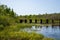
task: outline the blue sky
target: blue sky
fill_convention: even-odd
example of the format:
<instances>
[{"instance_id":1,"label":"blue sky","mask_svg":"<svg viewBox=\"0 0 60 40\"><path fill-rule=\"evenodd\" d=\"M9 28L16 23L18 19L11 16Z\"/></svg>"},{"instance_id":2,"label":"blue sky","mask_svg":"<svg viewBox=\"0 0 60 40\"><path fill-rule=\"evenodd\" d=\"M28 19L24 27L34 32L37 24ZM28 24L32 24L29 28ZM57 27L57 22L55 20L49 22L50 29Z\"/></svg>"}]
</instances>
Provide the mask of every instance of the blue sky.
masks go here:
<instances>
[{"instance_id":1,"label":"blue sky","mask_svg":"<svg viewBox=\"0 0 60 40\"><path fill-rule=\"evenodd\" d=\"M39 14L50 13L55 13L56 11L56 13L60 12L60 0L0 0L0 4L4 4L11 8L13 8L15 12L19 15L28 15L33 14L31 15L35 14Z\"/></svg>"}]
</instances>

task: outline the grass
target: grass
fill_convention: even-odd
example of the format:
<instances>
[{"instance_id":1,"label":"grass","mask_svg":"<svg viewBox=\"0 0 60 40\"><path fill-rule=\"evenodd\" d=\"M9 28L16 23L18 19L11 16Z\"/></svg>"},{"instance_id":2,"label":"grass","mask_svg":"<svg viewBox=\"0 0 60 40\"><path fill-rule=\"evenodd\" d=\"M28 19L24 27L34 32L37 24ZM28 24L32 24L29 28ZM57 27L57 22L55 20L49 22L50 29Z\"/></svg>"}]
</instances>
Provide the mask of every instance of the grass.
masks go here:
<instances>
[{"instance_id":1,"label":"grass","mask_svg":"<svg viewBox=\"0 0 60 40\"><path fill-rule=\"evenodd\" d=\"M0 35L0 40L48 40L46 39L50 40L54 40L51 38L45 38L42 34L30 33L19 31L21 32L1 32Z\"/></svg>"}]
</instances>

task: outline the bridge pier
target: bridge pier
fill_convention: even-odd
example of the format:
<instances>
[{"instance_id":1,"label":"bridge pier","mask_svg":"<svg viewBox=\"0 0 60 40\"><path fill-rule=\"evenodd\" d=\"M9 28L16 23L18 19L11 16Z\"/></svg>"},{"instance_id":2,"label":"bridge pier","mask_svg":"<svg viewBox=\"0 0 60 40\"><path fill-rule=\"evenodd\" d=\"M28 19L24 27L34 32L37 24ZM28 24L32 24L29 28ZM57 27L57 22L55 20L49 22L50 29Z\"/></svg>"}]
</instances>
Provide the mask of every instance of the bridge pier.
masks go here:
<instances>
[{"instance_id":1,"label":"bridge pier","mask_svg":"<svg viewBox=\"0 0 60 40\"><path fill-rule=\"evenodd\" d=\"M59 27L60 25L60 18L59 20Z\"/></svg>"},{"instance_id":2,"label":"bridge pier","mask_svg":"<svg viewBox=\"0 0 60 40\"><path fill-rule=\"evenodd\" d=\"M27 22L26 18L25 20L24 20L26 24Z\"/></svg>"},{"instance_id":3,"label":"bridge pier","mask_svg":"<svg viewBox=\"0 0 60 40\"><path fill-rule=\"evenodd\" d=\"M40 23L42 24L42 19L40 19Z\"/></svg>"},{"instance_id":4,"label":"bridge pier","mask_svg":"<svg viewBox=\"0 0 60 40\"><path fill-rule=\"evenodd\" d=\"M35 23L37 23L37 19L35 19Z\"/></svg>"},{"instance_id":5,"label":"bridge pier","mask_svg":"<svg viewBox=\"0 0 60 40\"><path fill-rule=\"evenodd\" d=\"M54 24L54 20L52 18L52 24Z\"/></svg>"},{"instance_id":6,"label":"bridge pier","mask_svg":"<svg viewBox=\"0 0 60 40\"><path fill-rule=\"evenodd\" d=\"M20 19L20 23L23 23L23 21L24 20Z\"/></svg>"},{"instance_id":7,"label":"bridge pier","mask_svg":"<svg viewBox=\"0 0 60 40\"><path fill-rule=\"evenodd\" d=\"M47 25L49 22L49 20L47 18L46 21Z\"/></svg>"},{"instance_id":8,"label":"bridge pier","mask_svg":"<svg viewBox=\"0 0 60 40\"><path fill-rule=\"evenodd\" d=\"M32 19L31 20L30 18L29 23L32 23Z\"/></svg>"}]
</instances>

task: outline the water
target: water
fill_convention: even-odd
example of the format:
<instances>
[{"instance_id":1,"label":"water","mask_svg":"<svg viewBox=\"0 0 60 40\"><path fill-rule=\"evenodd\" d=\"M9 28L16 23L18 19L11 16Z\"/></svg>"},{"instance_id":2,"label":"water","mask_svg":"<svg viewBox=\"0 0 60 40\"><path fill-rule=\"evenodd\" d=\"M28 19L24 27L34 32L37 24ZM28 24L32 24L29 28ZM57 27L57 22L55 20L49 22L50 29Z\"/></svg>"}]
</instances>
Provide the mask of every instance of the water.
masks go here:
<instances>
[{"instance_id":1,"label":"water","mask_svg":"<svg viewBox=\"0 0 60 40\"><path fill-rule=\"evenodd\" d=\"M60 27L58 26L37 26L39 27L35 26L30 27L32 28L25 28L21 30L29 32L35 32L41 34L43 34L45 37L54 38L57 40L60 40Z\"/></svg>"}]
</instances>

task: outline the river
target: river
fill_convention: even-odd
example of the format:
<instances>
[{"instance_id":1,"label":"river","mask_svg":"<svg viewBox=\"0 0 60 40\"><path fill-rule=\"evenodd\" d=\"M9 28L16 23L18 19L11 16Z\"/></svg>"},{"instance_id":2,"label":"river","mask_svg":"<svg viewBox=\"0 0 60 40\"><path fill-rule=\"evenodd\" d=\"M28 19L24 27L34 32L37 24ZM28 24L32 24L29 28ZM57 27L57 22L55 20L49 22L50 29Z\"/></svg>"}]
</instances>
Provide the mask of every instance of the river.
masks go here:
<instances>
[{"instance_id":1,"label":"river","mask_svg":"<svg viewBox=\"0 0 60 40\"><path fill-rule=\"evenodd\" d=\"M53 38L57 40L60 40L60 26L50 26L52 25L47 26L41 25L43 26L32 26L31 28L27 27L29 28L24 28L21 30L28 32L35 32L41 34L42 34L46 37Z\"/></svg>"}]
</instances>

